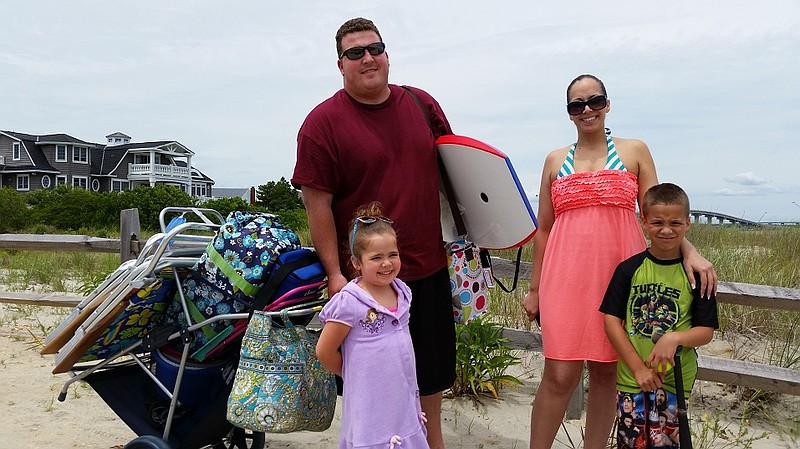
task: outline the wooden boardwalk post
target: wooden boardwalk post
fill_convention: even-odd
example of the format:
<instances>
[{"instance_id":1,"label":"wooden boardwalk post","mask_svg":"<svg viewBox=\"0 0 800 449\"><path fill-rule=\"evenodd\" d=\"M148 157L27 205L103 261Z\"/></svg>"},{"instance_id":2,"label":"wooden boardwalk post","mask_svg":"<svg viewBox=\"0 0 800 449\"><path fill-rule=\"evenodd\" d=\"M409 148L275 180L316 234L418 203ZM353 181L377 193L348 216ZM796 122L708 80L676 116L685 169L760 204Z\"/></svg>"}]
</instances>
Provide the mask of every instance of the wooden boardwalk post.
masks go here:
<instances>
[{"instance_id":1,"label":"wooden boardwalk post","mask_svg":"<svg viewBox=\"0 0 800 449\"><path fill-rule=\"evenodd\" d=\"M120 258L121 262L133 259L137 257L139 252L139 247L138 243L139 237L141 231L140 226L139 213L136 207L131 209L125 209L120 211Z\"/></svg>"}]
</instances>

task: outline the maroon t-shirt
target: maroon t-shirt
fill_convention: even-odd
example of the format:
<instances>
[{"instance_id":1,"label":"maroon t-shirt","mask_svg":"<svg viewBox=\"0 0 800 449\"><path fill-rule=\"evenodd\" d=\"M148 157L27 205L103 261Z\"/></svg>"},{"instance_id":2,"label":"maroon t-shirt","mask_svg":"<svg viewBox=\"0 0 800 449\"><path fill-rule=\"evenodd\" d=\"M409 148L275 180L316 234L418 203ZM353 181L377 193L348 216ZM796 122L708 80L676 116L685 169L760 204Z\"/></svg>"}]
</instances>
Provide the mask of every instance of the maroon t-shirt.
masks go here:
<instances>
[{"instance_id":1,"label":"maroon t-shirt","mask_svg":"<svg viewBox=\"0 0 800 449\"><path fill-rule=\"evenodd\" d=\"M402 265L400 278L407 281L424 278L445 267L446 261L441 235L438 184L438 170L434 136L422 110L410 95L400 86L390 85L391 95L380 105L366 105L355 100L342 89L311 111L301 127L298 136L297 160L291 183L297 187L305 186L333 194L332 206L339 245L339 258L342 271L348 278L352 274L347 263L349 255L347 226L357 208L372 201L381 201L387 216L395 222ZM439 104L429 94L419 89L411 88L430 112L431 122L437 136L453 133Z\"/></svg>"}]
</instances>

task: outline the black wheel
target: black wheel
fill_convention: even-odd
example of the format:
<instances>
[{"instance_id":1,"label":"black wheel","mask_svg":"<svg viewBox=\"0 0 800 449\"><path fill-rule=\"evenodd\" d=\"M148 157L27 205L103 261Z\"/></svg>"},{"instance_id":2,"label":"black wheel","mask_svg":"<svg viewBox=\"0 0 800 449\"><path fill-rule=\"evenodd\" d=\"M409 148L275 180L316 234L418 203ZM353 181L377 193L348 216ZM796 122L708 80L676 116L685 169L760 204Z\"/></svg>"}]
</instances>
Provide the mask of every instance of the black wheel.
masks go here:
<instances>
[{"instance_id":1,"label":"black wheel","mask_svg":"<svg viewBox=\"0 0 800 449\"><path fill-rule=\"evenodd\" d=\"M138 437L127 444L123 449L172 449L170 445L157 436L147 435Z\"/></svg>"},{"instance_id":2,"label":"black wheel","mask_svg":"<svg viewBox=\"0 0 800 449\"><path fill-rule=\"evenodd\" d=\"M227 439L228 443L220 443L223 445L215 445L213 449L263 449L266 447L265 438L265 434L261 432L255 432L235 427L234 427Z\"/></svg>"}]
</instances>

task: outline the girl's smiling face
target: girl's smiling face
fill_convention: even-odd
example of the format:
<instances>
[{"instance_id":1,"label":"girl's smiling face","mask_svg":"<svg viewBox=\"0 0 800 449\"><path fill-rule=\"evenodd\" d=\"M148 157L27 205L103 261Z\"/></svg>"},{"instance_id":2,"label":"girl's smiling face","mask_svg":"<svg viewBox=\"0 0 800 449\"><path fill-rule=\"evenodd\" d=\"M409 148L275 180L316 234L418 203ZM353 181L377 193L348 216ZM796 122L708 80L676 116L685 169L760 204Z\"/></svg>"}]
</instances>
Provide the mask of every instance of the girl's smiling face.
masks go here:
<instances>
[{"instance_id":1,"label":"girl's smiling face","mask_svg":"<svg viewBox=\"0 0 800 449\"><path fill-rule=\"evenodd\" d=\"M354 267L361 272L362 277L362 281L378 287L390 285L399 273L401 267L401 263L396 238L388 233L382 233L371 236L364 246L359 259L353 259Z\"/></svg>"}]
</instances>

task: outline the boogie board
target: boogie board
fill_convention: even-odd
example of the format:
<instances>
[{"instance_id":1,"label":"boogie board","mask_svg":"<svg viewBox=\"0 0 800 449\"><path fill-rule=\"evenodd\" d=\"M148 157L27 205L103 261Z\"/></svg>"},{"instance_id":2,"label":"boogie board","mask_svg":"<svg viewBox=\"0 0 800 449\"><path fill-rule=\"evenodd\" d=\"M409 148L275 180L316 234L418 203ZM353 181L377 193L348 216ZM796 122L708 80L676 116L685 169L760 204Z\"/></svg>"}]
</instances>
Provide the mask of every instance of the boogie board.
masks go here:
<instances>
[{"instance_id":1,"label":"boogie board","mask_svg":"<svg viewBox=\"0 0 800 449\"><path fill-rule=\"evenodd\" d=\"M524 245L532 238L538 226L536 218L527 196L508 157L498 149L470 137L454 135L445 135L437 139L436 143L438 151L451 185L467 231L467 239L473 242L482 249L499 250L515 248ZM440 202L442 212L441 217L444 241L453 241L458 238L447 198L442 193Z\"/></svg>"}]
</instances>

